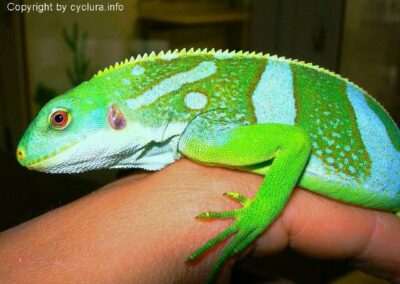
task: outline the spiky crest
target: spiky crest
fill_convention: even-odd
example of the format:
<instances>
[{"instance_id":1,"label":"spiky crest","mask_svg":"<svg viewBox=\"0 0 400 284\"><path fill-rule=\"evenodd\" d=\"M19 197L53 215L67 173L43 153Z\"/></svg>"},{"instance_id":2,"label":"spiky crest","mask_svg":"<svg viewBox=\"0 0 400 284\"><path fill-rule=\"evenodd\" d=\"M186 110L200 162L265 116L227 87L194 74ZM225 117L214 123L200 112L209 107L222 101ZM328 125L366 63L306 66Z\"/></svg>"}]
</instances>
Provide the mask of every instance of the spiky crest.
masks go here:
<instances>
[{"instance_id":1,"label":"spiky crest","mask_svg":"<svg viewBox=\"0 0 400 284\"><path fill-rule=\"evenodd\" d=\"M149 54L145 53L142 55L139 54L135 59L133 56L115 64L108 67L103 70L97 71L99 72L92 77L96 78L113 71L124 67L128 65L134 65L140 62L151 60L162 59L169 56L173 55L177 55L179 57L185 55L211 55L220 54L237 56L237 57L273 59L279 61L289 63L293 63L299 65L304 66L311 69L316 70L345 81L369 96L376 103L388 114L386 110L375 98L371 96L362 88L356 84L352 82L345 77L343 77L338 74L323 67L295 59L287 58L283 56L271 55L268 53L264 54L260 51L259 53L246 51L244 53L242 50L238 51L232 50L231 51L227 49L223 51L220 49L216 51L213 47L210 51L206 47L202 50L199 48L195 50L192 48L187 51L185 48L180 50L176 49L172 51L168 50L167 52L161 51L157 54L154 51Z\"/></svg>"},{"instance_id":2,"label":"spiky crest","mask_svg":"<svg viewBox=\"0 0 400 284\"><path fill-rule=\"evenodd\" d=\"M188 51L184 48L180 50L176 49L172 51L171 50L165 51L160 51L157 55L154 51L149 54L145 53L141 55L139 54L136 58L132 57L114 65L109 66L103 70L98 71L98 73L93 76L94 78L99 77L112 71L117 70L124 67L128 65L134 65L140 62L151 60L162 59L169 56L174 55L178 57L186 55L214 55L216 54L231 55L239 57L254 58L263 58L267 59L269 58L280 61L292 63L316 70L330 75L337 78L345 81L351 84L363 92L368 93L357 85L346 78L339 75L329 70L319 66L308 63L294 59L286 58L282 56L272 55L268 53L264 54L260 51L259 53L246 51L244 52L241 50L237 51L233 50L231 51L227 49L223 51L222 48L216 51L213 47L210 51L206 48L202 49L199 48L195 50L191 47Z\"/></svg>"}]
</instances>

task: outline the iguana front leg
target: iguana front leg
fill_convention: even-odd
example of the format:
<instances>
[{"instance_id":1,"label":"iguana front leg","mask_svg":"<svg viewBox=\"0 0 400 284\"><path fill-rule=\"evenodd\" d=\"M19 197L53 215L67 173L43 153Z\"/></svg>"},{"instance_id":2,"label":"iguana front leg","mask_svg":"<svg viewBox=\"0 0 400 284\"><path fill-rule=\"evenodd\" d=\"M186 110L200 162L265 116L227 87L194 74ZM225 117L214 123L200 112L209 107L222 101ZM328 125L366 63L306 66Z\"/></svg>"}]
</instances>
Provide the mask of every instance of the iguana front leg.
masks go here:
<instances>
[{"instance_id":1,"label":"iguana front leg","mask_svg":"<svg viewBox=\"0 0 400 284\"><path fill-rule=\"evenodd\" d=\"M194 123L183 133L179 145L179 151L186 156L196 161L207 164L243 168L273 159L263 182L254 198L247 198L236 192L227 192L227 196L241 203L242 208L224 212L206 212L199 215L200 218L214 218L218 219L233 218L237 219L226 230L220 233L188 257L187 262L195 260L207 250L232 235L236 234L224 250L215 264L207 282L213 282L226 259L241 252L276 219L283 209L290 195L305 167L311 151L311 144L307 134L300 127L277 124L266 124L228 127L224 125L209 127L200 123Z\"/></svg>"}]
</instances>

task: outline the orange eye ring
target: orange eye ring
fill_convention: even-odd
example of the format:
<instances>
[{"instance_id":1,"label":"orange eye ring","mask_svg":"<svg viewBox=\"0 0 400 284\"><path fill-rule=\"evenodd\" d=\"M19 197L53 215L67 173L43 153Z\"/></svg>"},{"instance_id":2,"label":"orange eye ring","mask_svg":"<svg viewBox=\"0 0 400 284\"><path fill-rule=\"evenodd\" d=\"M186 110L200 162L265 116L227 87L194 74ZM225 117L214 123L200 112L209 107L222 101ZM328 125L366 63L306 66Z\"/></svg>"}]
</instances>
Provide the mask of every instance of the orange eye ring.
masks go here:
<instances>
[{"instance_id":1,"label":"orange eye ring","mask_svg":"<svg viewBox=\"0 0 400 284\"><path fill-rule=\"evenodd\" d=\"M55 129L60 130L65 129L68 125L70 121L70 118L66 110L55 110L50 116L50 123Z\"/></svg>"}]
</instances>

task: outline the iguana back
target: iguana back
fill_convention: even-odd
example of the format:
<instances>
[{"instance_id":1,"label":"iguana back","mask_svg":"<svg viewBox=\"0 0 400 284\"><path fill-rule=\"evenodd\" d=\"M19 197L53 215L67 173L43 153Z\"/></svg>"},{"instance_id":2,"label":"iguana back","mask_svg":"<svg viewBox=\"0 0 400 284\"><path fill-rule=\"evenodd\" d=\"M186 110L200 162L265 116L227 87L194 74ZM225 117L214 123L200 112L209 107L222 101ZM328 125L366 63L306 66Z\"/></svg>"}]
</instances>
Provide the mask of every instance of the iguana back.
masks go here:
<instances>
[{"instance_id":1,"label":"iguana back","mask_svg":"<svg viewBox=\"0 0 400 284\"><path fill-rule=\"evenodd\" d=\"M110 75L112 83L116 75L122 83L120 92L130 107L136 111L143 123L151 125L162 125L166 122L182 124L188 123L195 115L212 110L209 119L211 124L219 120L226 124L237 124L241 125L267 123L275 123L301 126L307 131L312 141L312 151L310 160L300 181L300 185L311 190L333 198L360 205L395 211L400 205L400 133L398 128L384 109L362 89L342 77L322 68L301 62L267 55L242 53L197 51L198 52L180 52L144 59L140 59L137 63L117 66L117 70L102 72L95 80L104 80ZM250 167L253 172L265 173L267 168L262 165ZM126 92L123 88L126 81L132 82L132 91ZM132 69L140 70L141 74L132 76Z\"/></svg>"}]
</instances>

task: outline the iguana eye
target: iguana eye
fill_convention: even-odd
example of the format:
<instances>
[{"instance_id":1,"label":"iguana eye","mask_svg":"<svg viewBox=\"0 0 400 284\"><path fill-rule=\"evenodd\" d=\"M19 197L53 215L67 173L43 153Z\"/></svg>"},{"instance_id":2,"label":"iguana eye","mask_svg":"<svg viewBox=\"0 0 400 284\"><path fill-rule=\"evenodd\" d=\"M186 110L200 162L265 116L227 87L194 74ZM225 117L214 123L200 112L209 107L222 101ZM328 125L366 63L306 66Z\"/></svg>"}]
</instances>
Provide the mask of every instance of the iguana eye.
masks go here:
<instances>
[{"instance_id":1,"label":"iguana eye","mask_svg":"<svg viewBox=\"0 0 400 284\"><path fill-rule=\"evenodd\" d=\"M50 117L50 122L52 126L56 129L61 130L67 127L69 123L69 117L68 113L64 110L57 110L53 112Z\"/></svg>"}]
</instances>

